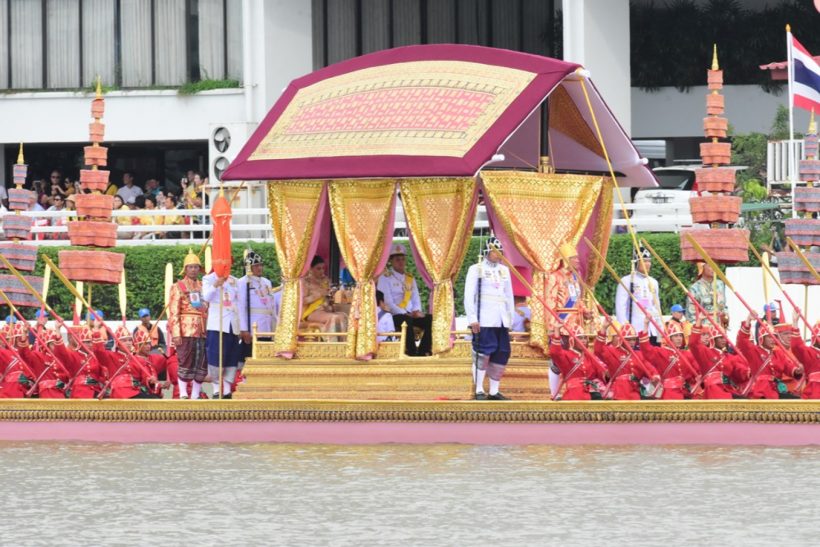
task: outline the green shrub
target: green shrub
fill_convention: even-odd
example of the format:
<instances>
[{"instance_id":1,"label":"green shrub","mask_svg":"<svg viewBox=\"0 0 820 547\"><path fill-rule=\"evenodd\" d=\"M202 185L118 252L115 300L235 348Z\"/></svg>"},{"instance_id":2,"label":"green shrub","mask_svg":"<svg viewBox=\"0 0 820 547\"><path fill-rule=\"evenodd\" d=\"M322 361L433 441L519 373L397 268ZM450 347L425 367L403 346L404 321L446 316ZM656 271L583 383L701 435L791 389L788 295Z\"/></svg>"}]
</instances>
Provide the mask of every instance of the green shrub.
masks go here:
<instances>
[{"instance_id":1,"label":"green shrub","mask_svg":"<svg viewBox=\"0 0 820 547\"><path fill-rule=\"evenodd\" d=\"M130 320L136 318L138 309L148 307L156 318L164 306L164 280L166 263L171 262L174 268L174 280L178 279L182 263L189 248L183 245L146 245L123 247L112 250L126 255L125 263L127 298L127 315ZM695 280L695 266L680 260L679 234L645 234L644 236L687 286ZM107 318L118 318L120 315L117 286L94 284L92 288L91 304L94 308L103 310ZM632 249L629 235L614 235L611 240L608 259L614 268L622 275L629 274ZM476 262L480 246L485 239L473 237L455 282L455 301L457 313L463 314L464 283L468 267ZM659 264L654 264L651 273L659 282L661 305L666 312L673 303L683 303L684 294L663 271ZM53 274L48 295L48 303L67 320L72 317L73 297ZM280 281L280 274L273 243L253 243L251 247L265 258L265 274L277 285ZM616 283L605 270L595 288L596 296L608 311L613 309ZM233 244L234 274L238 277L244 275L242 259L246 243ZM57 253L70 247L43 247L39 250L58 264ZM420 293L423 305L426 306L429 290L424 283L420 283ZM417 269L411 254L407 262L408 271L417 276ZM34 275L43 275L44 261L39 259ZM28 317L33 317L33 310L23 310ZM8 310L4 307L2 314L8 314Z\"/></svg>"}]
</instances>

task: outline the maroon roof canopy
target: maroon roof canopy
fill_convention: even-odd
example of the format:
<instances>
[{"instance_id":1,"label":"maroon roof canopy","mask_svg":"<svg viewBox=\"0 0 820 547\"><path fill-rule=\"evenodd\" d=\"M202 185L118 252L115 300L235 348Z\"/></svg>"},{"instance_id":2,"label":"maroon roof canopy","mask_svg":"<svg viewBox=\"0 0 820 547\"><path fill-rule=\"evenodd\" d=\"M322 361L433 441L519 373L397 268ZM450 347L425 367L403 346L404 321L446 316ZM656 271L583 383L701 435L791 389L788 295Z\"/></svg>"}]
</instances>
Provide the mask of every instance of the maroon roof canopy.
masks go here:
<instances>
[{"instance_id":1,"label":"maroon roof canopy","mask_svg":"<svg viewBox=\"0 0 820 547\"><path fill-rule=\"evenodd\" d=\"M534 55L485 47L461 45L425 45L390 49L341 62L293 80L223 175L224 180L269 180L303 178L352 178L446 176L474 176L510 140L503 152L509 152L511 144L531 149L520 153L537 161L538 151L537 132L529 131L533 138L511 138L519 127L538 127L533 123L523 124L551 93L558 91L550 100L550 139L556 168L606 172L606 167L576 72L580 65ZM627 176L621 182L633 186L654 186L656 181L592 84L586 85L614 168ZM565 115L552 116L558 107Z\"/></svg>"}]
</instances>

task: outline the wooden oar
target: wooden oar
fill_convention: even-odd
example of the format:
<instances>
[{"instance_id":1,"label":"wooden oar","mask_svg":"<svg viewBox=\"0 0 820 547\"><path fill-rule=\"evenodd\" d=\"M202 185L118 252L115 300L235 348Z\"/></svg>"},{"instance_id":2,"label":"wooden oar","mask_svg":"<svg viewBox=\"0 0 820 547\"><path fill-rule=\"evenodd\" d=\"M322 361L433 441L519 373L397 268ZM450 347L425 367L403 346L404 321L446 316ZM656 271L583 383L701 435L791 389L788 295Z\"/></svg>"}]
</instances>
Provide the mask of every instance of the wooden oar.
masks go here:
<instances>
[{"instance_id":1,"label":"wooden oar","mask_svg":"<svg viewBox=\"0 0 820 547\"><path fill-rule=\"evenodd\" d=\"M94 310L89 307L88 303L61 271L46 255L41 255L44 261L48 263L57 277L75 296L80 298L82 302L93 316L96 319L100 321L105 329L128 360L134 362L138 369L141 365L128 347L124 345L114 332L102 319ZM98 397L100 399L104 398L106 388L111 384L115 376L110 378Z\"/></svg>"},{"instance_id":2,"label":"wooden oar","mask_svg":"<svg viewBox=\"0 0 820 547\"><path fill-rule=\"evenodd\" d=\"M620 287L622 287L631 300L645 316L646 318L655 328L666 343L676 355L681 363L687 363L686 359L678 348L674 344L662 326L656 322L650 312L646 309L626 286L613 268L602 254L595 248L593 244L588 238L584 238L587 243L589 249L591 249L602 262L605 268ZM663 381L663 377L661 377L661 386Z\"/></svg>"},{"instance_id":3,"label":"wooden oar","mask_svg":"<svg viewBox=\"0 0 820 547\"><path fill-rule=\"evenodd\" d=\"M516 269L503 254L500 250L493 246L492 249L496 251L509 269L530 292L532 296L537 294L532 286ZM602 364L601 360L587 347L586 343L581 341L577 336L575 336L571 329L566 329L569 336L583 352L586 356L590 357L593 361L597 361ZM558 324L563 324L563 322L558 314L551 308L547 304L539 295L535 297L543 307L554 319ZM629 345L620 337L620 333L615 332L626 346ZM552 395L553 401L558 393Z\"/></svg>"},{"instance_id":4,"label":"wooden oar","mask_svg":"<svg viewBox=\"0 0 820 547\"><path fill-rule=\"evenodd\" d=\"M757 316L756 312L742 297L737 290L735 290L731 283L715 262L711 258L695 239L689 234L684 235L695 249L713 270L714 272L735 295L738 299L747 309L752 316ZM802 369L802 365L792 356L790 352L782 343L776 333L770 332L772 338L778 346L783 350L785 355L798 367ZM770 323L764 327L766 330L771 331Z\"/></svg>"}]
</instances>

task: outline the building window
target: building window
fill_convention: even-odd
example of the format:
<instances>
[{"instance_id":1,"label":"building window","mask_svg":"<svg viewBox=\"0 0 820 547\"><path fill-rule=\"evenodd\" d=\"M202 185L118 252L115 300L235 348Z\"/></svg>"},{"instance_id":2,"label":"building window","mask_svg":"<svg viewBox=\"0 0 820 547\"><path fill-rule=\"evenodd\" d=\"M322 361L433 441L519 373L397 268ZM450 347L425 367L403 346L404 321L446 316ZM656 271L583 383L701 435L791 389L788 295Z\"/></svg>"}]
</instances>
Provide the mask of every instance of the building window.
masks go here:
<instances>
[{"instance_id":1,"label":"building window","mask_svg":"<svg viewBox=\"0 0 820 547\"><path fill-rule=\"evenodd\" d=\"M241 79L242 65L241 36L242 2L238 0L0 0L0 89L72 89L91 86L98 74L107 86L130 88L176 86L202 79Z\"/></svg>"}]
</instances>

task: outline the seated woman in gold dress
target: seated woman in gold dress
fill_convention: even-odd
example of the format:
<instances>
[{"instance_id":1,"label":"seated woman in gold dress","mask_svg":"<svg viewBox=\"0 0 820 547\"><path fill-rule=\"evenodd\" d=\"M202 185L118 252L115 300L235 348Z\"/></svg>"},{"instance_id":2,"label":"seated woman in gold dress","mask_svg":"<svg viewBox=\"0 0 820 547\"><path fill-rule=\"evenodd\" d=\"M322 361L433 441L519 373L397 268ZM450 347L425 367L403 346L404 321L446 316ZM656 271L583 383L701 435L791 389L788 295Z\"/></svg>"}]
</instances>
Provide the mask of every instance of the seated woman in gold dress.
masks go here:
<instances>
[{"instance_id":1,"label":"seated woman in gold dress","mask_svg":"<svg viewBox=\"0 0 820 547\"><path fill-rule=\"evenodd\" d=\"M328 303L328 298L330 287L329 279L326 273L326 264L320 256L315 256L312 261L310 270L303 280L303 292L302 321L320 324L322 332L347 332L347 315L342 312L334 312L332 305ZM344 339L338 338L339 342Z\"/></svg>"}]
</instances>

